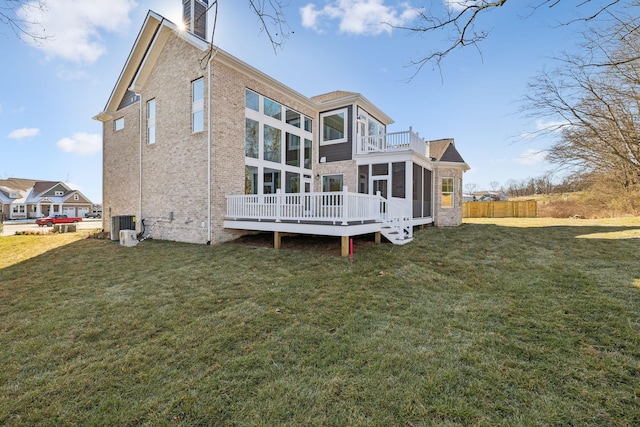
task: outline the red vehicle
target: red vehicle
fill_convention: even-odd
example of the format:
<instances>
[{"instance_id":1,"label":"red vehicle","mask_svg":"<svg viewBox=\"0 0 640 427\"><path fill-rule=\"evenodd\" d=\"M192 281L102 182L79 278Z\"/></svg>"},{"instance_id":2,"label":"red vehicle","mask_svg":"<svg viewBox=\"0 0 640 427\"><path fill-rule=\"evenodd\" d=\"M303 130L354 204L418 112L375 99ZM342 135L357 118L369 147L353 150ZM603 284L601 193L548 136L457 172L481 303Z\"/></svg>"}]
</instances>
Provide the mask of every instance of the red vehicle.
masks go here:
<instances>
[{"instance_id":1,"label":"red vehicle","mask_svg":"<svg viewBox=\"0 0 640 427\"><path fill-rule=\"evenodd\" d=\"M69 217L66 215L55 215L50 217L40 218L36 220L36 224L41 227L47 225L45 226L51 227L55 224L67 224L81 222L83 218L75 217Z\"/></svg>"}]
</instances>

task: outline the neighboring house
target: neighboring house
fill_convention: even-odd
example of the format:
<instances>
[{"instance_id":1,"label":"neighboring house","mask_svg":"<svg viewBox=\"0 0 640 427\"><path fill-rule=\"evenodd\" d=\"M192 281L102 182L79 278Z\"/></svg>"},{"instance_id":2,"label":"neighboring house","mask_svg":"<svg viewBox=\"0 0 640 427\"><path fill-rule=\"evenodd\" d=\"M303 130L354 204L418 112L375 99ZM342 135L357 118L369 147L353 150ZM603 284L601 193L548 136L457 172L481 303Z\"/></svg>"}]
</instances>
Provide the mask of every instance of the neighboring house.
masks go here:
<instances>
[{"instance_id":1,"label":"neighboring house","mask_svg":"<svg viewBox=\"0 0 640 427\"><path fill-rule=\"evenodd\" d=\"M79 191L71 189L66 183L59 181L44 181L16 178L0 179L0 217L4 220L27 219L38 218L56 214L63 214L81 217L91 209L93 203Z\"/></svg>"},{"instance_id":2,"label":"neighboring house","mask_svg":"<svg viewBox=\"0 0 640 427\"><path fill-rule=\"evenodd\" d=\"M343 253L348 236L371 233L382 234L395 243L410 242L414 225L456 226L462 222L462 174L469 168L455 148L453 139L426 141L411 130L391 133L387 128L394 121L360 93L338 91L308 98L205 41L206 27L205 3L198 0L182 0L187 31L150 10L103 112L93 118L103 122L103 226L108 232L114 216L133 215L144 220L145 229L153 238L208 244L234 239L252 230L273 231L277 240L280 232L342 236ZM138 231L143 231L139 220Z\"/></svg>"},{"instance_id":3,"label":"neighboring house","mask_svg":"<svg viewBox=\"0 0 640 427\"><path fill-rule=\"evenodd\" d=\"M490 191L479 191L473 193L473 195L477 201L508 201L508 196L502 192Z\"/></svg>"}]
</instances>

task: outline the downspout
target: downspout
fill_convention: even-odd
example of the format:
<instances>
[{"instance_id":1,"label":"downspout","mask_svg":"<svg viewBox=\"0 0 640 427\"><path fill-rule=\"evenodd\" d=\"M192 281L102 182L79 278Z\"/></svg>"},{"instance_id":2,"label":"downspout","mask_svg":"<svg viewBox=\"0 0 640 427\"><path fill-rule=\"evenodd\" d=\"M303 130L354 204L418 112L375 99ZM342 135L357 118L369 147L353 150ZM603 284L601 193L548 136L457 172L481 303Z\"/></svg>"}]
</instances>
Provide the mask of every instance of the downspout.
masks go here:
<instances>
[{"instance_id":1,"label":"downspout","mask_svg":"<svg viewBox=\"0 0 640 427\"><path fill-rule=\"evenodd\" d=\"M142 219L142 205L143 201L142 192L143 191L142 184L142 170L143 138L143 111L142 94L133 92L140 98L139 101L139 205L138 214L137 218Z\"/></svg>"},{"instance_id":2,"label":"downspout","mask_svg":"<svg viewBox=\"0 0 640 427\"><path fill-rule=\"evenodd\" d=\"M211 64L218 51L217 48L211 55L207 63L208 85L208 95L207 100L208 120L207 151L207 178L208 182L207 201L207 245L211 245L212 239L212 206L211 202L212 180L212 173L211 169L212 163L212 127L211 120L212 116L211 109L211 99L212 95L211 82L212 75L211 68ZM212 44L210 48L214 48Z\"/></svg>"}]
</instances>

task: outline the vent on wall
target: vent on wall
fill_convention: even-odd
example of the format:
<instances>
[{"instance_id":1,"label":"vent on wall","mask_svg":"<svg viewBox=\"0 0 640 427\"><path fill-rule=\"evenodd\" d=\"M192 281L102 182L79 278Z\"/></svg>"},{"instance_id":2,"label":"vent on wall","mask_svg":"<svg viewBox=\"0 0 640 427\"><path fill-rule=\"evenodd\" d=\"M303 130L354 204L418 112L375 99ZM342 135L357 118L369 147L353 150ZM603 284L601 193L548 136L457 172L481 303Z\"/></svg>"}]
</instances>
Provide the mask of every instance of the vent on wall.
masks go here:
<instances>
[{"instance_id":1,"label":"vent on wall","mask_svg":"<svg viewBox=\"0 0 640 427\"><path fill-rule=\"evenodd\" d=\"M117 216L111 216L111 241L118 241L120 238L120 230L136 230L136 217L133 215L121 215Z\"/></svg>"}]
</instances>

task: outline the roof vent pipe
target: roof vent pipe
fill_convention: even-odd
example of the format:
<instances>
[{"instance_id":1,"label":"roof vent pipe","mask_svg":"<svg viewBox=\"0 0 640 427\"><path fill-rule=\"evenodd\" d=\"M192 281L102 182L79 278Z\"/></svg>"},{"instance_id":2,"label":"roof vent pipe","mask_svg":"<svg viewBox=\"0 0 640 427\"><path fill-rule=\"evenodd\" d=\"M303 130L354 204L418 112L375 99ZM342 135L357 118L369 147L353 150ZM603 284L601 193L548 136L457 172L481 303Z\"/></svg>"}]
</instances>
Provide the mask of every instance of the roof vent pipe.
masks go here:
<instances>
[{"instance_id":1,"label":"roof vent pipe","mask_svg":"<svg viewBox=\"0 0 640 427\"><path fill-rule=\"evenodd\" d=\"M190 32L204 40L207 40L207 18L208 0L182 0L183 6L183 21L186 29Z\"/></svg>"}]
</instances>

